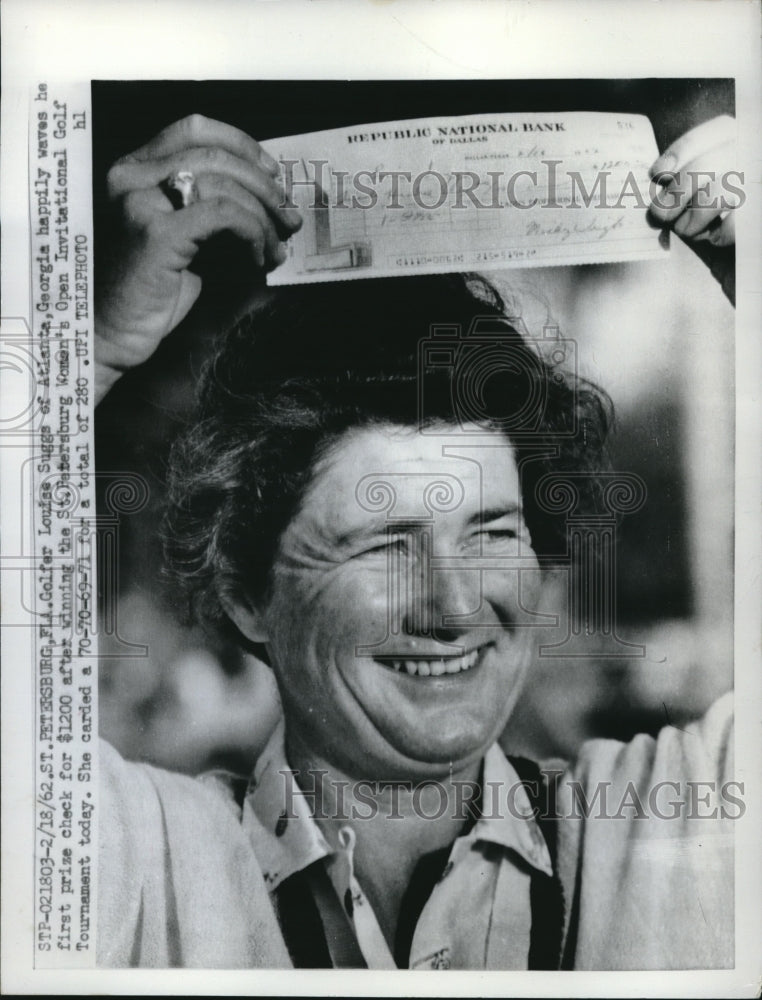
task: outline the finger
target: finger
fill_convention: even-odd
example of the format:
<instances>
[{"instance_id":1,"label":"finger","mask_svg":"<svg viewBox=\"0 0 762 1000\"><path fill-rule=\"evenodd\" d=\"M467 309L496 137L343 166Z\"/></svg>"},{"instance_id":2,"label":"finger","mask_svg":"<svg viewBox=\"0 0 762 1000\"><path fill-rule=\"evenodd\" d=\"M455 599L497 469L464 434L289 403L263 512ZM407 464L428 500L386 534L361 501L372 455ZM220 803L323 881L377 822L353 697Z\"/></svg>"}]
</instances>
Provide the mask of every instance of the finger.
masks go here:
<instances>
[{"instance_id":1,"label":"finger","mask_svg":"<svg viewBox=\"0 0 762 1000\"><path fill-rule=\"evenodd\" d=\"M110 197L114 198L136 189L158 187L172 174L181 171L189 171L196 175L216 174L234 181L260 200L290 231L298 230L302 221L301 214L295 209L291 209L281 206L284 199L282 190L270 175L248 162L218 147L196 147L163 158L144 161L125 159L118 161L110 170L106 181Z\"/></svg>"},{"instance_id":2,"label":"finger","mask_svg":"<svg viewBox=\"0 0 762 1000\"><path fill-rule=\"evenodd\" d=\"M706 241L717 247L729 247L735 245L735 235L736 219L734 210L730 210L717 217L717 224L711 227L705 232L701 233L695 237L695 241Z\"/></svg>"},{"instance_id":3,"label":"finger","mask_svg":"<svg viewBox=\"0 0 762 1000\"><path fill-rule=\"evenodd\" d=\"M122 205L125 223L130 231L137 235L141 243L150 245L154 254L175 270L181 270L189 266L198 251L198 243L194 236L194 230L184 225L191 206L175 211L158 188L131 191L124 199ZM220 187L215 191L204 183L207 204L230 203L236 209L224 210L216 227L211 226L211 232L233 229L229 224L229 217L235 210L239 215L239 234L254 245L255 258L260 267L268 263L274 267L285 259L286 253L270 218L260 203L244 192L234 196L222 194ZM173 256L171 261L166 261L167 247ZM252 215L259 222L259 228L251 219Z\"/></svg>"},{"instance_id":4,"label":"finger","mask_svg":"<svg viewBox=\"0 0 762 1000\"><path fill-rule=\"evenodd\" d=\"M197 202L168 216L155 217L151 225L153 237L170 242L178 255L178 261L184 267L194 258L201 243L219 233L227 231L250 243L254 248L257 265L265 267L265 255L268 245L268 239L265 227L258 215L244 210L238 202L231 198L220 196Z\"/></svg>"},{"instance_id":5,"label":"finger","mask_svg":"<svg viewBox=\"0 0 762 1000\"><path fill-rule=\"evenodd\" d=\"M263 150L258 142L241 130L222 122L195 113L172 124L163 130L149 142L130 154L130 158L140 161L166 157L199 146L217 146L238 157L260 166L275 177L279 171L278 163Z\"/></svg>"},{"instance_id":6,"label":"finger","mask_svg":"<svg viewBox=\"0 0 762 1000\"><path fill-rule=\"evenodd\" d=\"M202 242L213 235L228 230L253 244L258 265L263 267L265 249L268 244L267 235L259 214L250 212L233 199L223 196L212 197L179 210L156 210L157 199L167 205L166 199L157 188L144 191L133 191L124 198L123 205L125 222L137 246L142 247L143 263L151 259L160 269L178 272L188 267L195 257Z\"/></svg>"},{"instance_id":7,"label":"finger","mask_svg":"<svg viewBox=\"0 0 762 1000\"><path fill-rule=\"evenodd\" d=\"M123 198L121 205L124 222L128 229L138 230L146 228L156 216L171 214L174 210L166 197L157 187L146 189L138 189L130 192Z\"/></svg>"},{"instance_id":8,"label":"finger","mask_svg":"<svg viewBox=\"0 0 762 1000\"><path fill-rule=\"evenodd\" d=\"M173 330L186 316L200 295L202 284L201 277L185 269L180 275L181 280L177 300L172 314L169 320L168 329Z\"/></svg>"},{"instance_id":9,"label":"finger","mask_svg":"<svg viewBox=\"0 0 762 1000\"><path fill-rule=\"evenodd\" d=\"M710 227L720 215L721 210L717 208L701 208L689 207L676 220L673 227L674 231L680 236L687 239L695 238Z\"/></svg>"},{"instance_id":10,"label":"finger","mask_svg":"<svg viewBox=\"0 0 762 1000\"><path fill-rule=\"evenodd\" d=\"M728 214L733 212L740 202L736 195L728 193L723 187L721 182L717 181L703 189L694 197L685 209L676 219L673 224L674 231L682 237L689 239L696 237L710 227L715 228Z\"/></svg>"},{"instance_id":11,"label":"finger","mask_svg":"<svg viewBox=\"0 0 762 1000\"><path fill-rule=\"evenodd\" d=\"M260 200L252 195L247 189L231 179L218 174L197 175L196 181L200 199L209 200L223 197L231 199L239 205L242 211L256 216L261 223L265 238L265 252L271 260L280 256L280 236L274 223L275 217L267 211ZM290 235L291 230L281 226L284 238Z\"/></svg>"},{"instance_id":12,"label":"finger","mask_svg":"<svg viewBox=\"0 0 762 1000\"><path fill-rule=\"evenodd\" d=\"M666 149L654 162L649 171L649 176L656 177L662 173L679 172L691 161L702 156L709 150L727 143L736 143L736 121L731 116L723 115L698 125L681 136Z\"/></svg>"},{"instance_id":13,"label":"finger","mask_svg":"<svg viewBox=\"0 0 762 1000\"><path fill-rule=\"evenodd\" d=\"M726 144L692 159L682 170L670 175L669 181L662 186L652 182L650 213L661 222L672 222L684 211L692 206L703 209L715 208L718 212L735 206L736 202L731 199L724 185L735 157L733 147Z\"/></svg>"}]
</instances>

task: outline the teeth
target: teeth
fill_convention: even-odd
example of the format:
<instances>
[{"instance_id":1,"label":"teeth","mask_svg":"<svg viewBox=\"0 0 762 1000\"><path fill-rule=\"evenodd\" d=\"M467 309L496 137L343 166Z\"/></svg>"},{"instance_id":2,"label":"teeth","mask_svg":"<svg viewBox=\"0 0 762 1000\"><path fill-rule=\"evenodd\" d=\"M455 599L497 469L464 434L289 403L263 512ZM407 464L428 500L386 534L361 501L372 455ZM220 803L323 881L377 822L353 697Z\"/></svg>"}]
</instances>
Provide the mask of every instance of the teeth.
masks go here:
<instances>
[{"instance_id":1,"label":"teeth","mask_svg":"<svg viewBox=\"0 0 762 1000\"><path fill-rule=\"evenodd\" d=\"M474 649L468 654L458 657L451 657L435 660L395 660L386 662L397 672L405 672L409 675L428 676L439 676L445 674L454 674L472 669L479 657L479 649Z\"/></svg>"}]
</instances>

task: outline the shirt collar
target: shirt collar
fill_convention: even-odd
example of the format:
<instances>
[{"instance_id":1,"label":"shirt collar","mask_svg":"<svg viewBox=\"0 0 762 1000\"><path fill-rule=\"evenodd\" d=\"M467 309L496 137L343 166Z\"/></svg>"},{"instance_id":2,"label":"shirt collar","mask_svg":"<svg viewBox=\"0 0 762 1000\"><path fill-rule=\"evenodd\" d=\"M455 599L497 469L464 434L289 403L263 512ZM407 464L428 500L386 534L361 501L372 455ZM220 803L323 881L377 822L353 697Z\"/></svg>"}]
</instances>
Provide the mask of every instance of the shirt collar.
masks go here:
<instances>
[{"instance_id":1,"label":"shirt collar","mask_svg":"<svg viewBox=\"0 0 762 1000\"><path fill-rule=\"evenodd\" d=\"M320 858L331 855L332 850L312 815L310 798L302 792L286 759L285 752L284 723L280 720L258 760L244 801L243 824L254 843L255 851L268 887L271 891L292 874L302 870Z\"/></svg>"},{"instance_id":2,"label":"shirt collar","mask_svg":"<svg viewBox=\"0 0 762 1000\"><path fill-rule=\"evenodd\" d=\"M244 802L243 824L252 840L268 887L271 891L292 874L302 870L320 858L332 856L337 848L329 844L312 815L310 796L301 790L286 759L284 725L282 719L271 736L255 767ZM534 818L526 790L513 767L497 744L493 744L485 754L483 775L482 813L470 831L457 839L453 848L453 859L479 841L492 843L513 851L532 867L552 876L553 870L547 845Z\"/></svg>"},{"instance_id":3,"label":"shirt collar","mask_svg":"<svg viewBox=\"0 0 762 1000\"><path fill-rule=\"evenodd\" d=\"M488 750L484 758L481 814L471 831L462 840L484 841L500 845L515 852L530 866L552 876L553 868L547 844L538 825L525 787L512 765L496 742Z\"/></svg>"}]
</instances>

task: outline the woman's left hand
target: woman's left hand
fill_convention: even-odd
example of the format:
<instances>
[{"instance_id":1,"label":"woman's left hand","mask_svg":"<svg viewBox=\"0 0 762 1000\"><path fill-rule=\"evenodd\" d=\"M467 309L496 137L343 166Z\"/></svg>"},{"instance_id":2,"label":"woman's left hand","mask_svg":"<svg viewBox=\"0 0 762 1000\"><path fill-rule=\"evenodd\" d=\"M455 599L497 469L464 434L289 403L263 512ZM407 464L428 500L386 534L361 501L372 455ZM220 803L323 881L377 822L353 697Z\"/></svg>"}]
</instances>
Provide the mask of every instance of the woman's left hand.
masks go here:
<instances>
[{"instance_id":1,"label":"woman's left hand","mask_svg":"<svg viewBox=\"0 0 762 1000\"><path fill-rule=\"evenodd\" d=\"M735 267L735 213L744 201L743 176L736 168L736 122L731 116L720 116L697 126L676 140L656 159L649 172L654 182L649 213L657 224L672 229L709 267L730 300L734 303Z\"/></svg>"}]
</instances>

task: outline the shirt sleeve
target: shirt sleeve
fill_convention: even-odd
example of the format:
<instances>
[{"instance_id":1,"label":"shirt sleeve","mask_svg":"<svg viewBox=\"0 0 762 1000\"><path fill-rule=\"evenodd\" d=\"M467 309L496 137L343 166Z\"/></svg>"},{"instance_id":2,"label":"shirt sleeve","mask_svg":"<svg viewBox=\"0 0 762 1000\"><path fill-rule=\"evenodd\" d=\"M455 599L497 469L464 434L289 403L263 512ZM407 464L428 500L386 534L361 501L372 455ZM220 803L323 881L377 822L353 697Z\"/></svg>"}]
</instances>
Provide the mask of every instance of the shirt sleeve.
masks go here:
<instances>
[{"instance_id":1,"label":"shirt sleeve","mask_svg":"<svg viewBox=\"0 0 762 1000\"><path fill-rule=\"evenodd\" d=\"M733 967L734 956L734 822L743 815L741 790L733 775L733 697L731 692L714 704L702 719L682 729L667 725L655 738L642 734L627 744L607 739L586 742L575 766L564 773L559 784L559 862L567 903L566 963L572 967L590 969L677 969Z\"/></svg>"},{"instance_id":2,"label":"shirt sleeve","mask_svg":"<svg viewBox=\"0 0 762 1000\"><path fill-rule=\"evenodd\" d=\"M242 828L236 808L216 784L125 761L107 744L101 745L100 782L98 924L98 965L115 967L194 968L289 967L290 963L254 850Z\"/></svg>"},{"instance_id":3,"label":"shirt sleeve","mask_svg":"<svg viewBox=\"0 0 762 1000\"><path fill-rule=\"evenodd\" d=\"M160 805L155 788L143 767L126 763L109 744L101 741L99 769L99 841L97 955L99 965L122 967L133 966L148 958L146 944L158 960L169 955L165 931L158 926L166 912L165 887L165 840Z\"/></svg>"}]
</instances>

